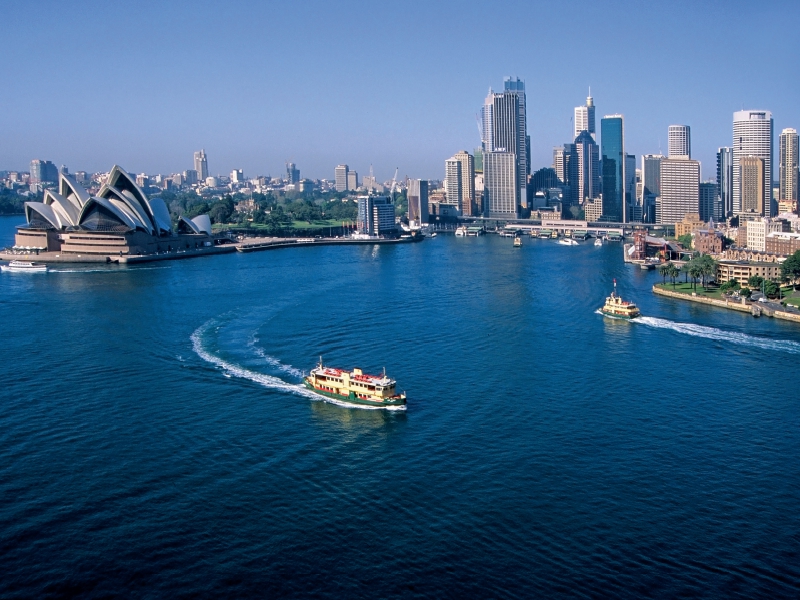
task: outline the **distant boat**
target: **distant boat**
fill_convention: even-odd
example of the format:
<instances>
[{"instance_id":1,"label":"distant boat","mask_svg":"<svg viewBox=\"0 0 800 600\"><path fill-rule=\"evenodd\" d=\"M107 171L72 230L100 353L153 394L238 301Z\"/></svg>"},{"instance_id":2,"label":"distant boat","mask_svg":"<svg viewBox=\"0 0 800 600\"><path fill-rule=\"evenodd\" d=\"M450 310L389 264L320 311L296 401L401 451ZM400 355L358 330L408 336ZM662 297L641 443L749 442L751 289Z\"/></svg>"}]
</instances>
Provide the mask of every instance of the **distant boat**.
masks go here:
<instances>
[{"instance_id":1,"label":"distant boat","mask_svg":"<svg viewBox=\"0 0 800 600\"><path fill-rule=\"evenodd\" d=\"M34 262L14 260L7 265L0 266L0 270L8 272L45 272L49 269L46 264L39 264Z\"/></svg>"},{"instance_id":2,"label":"distant boat","mask_svg":"<svg viewBox=\"0 0 800 600\"><path fill-rule=\"evenodd\" d=\"M467 236L467 229L465 226L461 226L456 229L455 234L457 236Z\"/></svg>"},{"instance_id":3,"label":"distant boat","mask_svg":"<svg viewBox=\"0 0 800 600\"><path fill-rule=\"evenodd\" d=\"M558 244L563 245L572 246L576 246L580 244L576 241L568 238L563 238L565 239L559 239L557 242Z\"/></svg>"},{"instance_id":4,"label":"distant boat","mask_svg":"<svg viewBox=\"0 0 800 600\"><path fill-rule=\"evenodd\" d=\"M637 306L632 302L624 301L616 293L616 281L614 278L614 288L610 296L607 297L604 305L600 310L603 315L615 318L630 320L637 318L641 314Z\"/></svg>"},{"instance_id":5,"label":"distant boat","mask_svg":"<svg viewBox=\"0 0 800 600\"><path fill-rule=\"evenodd\" d=\"M432 233L431 233L430 237L432 238L437 236L437 234L438 233L434 232Z\"/></svg>"},{"instance_id":6,"label":"distant boat","mask_svg":"<svg viewBox=\"0 0 800 600\"><path fill-rule=\"evenodd\" d=\"M513 242L514 247L522 247L522 241L521 237L515 237L514 240L514 244Z\"/></svg>"},{"instance_id":7,"label":"distant boat","mask_svg":"<svg viewBox=\"0 0 800 600\"><path fill-rule=\"evenodd\" d=\"M603 245L603 241L601 237L597 237L594 243L595 246L601 246Z\"/></svg>"}]
</instances>

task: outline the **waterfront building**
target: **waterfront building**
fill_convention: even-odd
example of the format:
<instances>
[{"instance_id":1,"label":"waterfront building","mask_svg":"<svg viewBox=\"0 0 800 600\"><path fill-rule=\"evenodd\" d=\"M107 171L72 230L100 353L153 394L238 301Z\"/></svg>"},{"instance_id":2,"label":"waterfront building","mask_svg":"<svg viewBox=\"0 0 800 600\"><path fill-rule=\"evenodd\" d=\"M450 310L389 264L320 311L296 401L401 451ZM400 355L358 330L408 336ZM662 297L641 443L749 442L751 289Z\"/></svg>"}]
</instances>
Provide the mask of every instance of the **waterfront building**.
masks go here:
<instances>
[{"instance_id":1,"label":"waterfront building","mask_svg":"<svg viewBox=\"0 0 800 600\"><path fill-rule=\"evenodd\" d=\"M752 262L728 260L722 260L717 263L716 283L721 284L731 281L736 281L742 286L747 286L749 278L753 276L758 276L768 280L774 280L780 278L781 268L780 263L774 262Z\"/></svg>"},{"instance_id":2,"label":"waterfront building","mask_svg":"<svg viewBox=\"0 0 800 600\"><path fill-rule=\"evenodd\" d=\"M427 224L429 221L429 215L428 180L413 179L409 181L407 193L409 217L409 220L417 224Z\"/></svg>"},{"instance_id":3,"label":"waterfront building","mask_svg":"<svg viewBox=\"0 0 800 600\"><path fill-rule=\"evenodd\" d=\"M349 171L347 175L348 190L355 190L359 188L358 173L355 171Z\"/></svg>"},{"instance_id":4,"label":"waterfront building","mask_svg":"<svg viewBox=\"0 0 800 600\"><path fill-rule=\"evenodd\" d=\"M31 184L48 183L55 183L58 181L59 173L58 168L51 161L35 159L30 162L30 176L29 181Z\"/></svg>"},{"instance_id":5,"label":"waterfront building","mask_svg":"<svg viewBox=\"0 0 800 600\"><path fill-rule=\"evenodd\" d=\"M616 222L625 222L628 208L624 206L625 190L625 176L626 156L624 146L624 119L622 115L609 115L601 119L602 188L603 200L602 204L603 208L602 220Z\"/></svg>"},{"instance_id":6,"label":"waterfront building","mask_svg":"<svg viewBox=\"0 0 800 600\"><path fill-rule=\"evenodd\" d=\"M570 186L574 205L582 204L588 199L599 197L601 190L601 183L599 157L599 150L591 131L583 130L578 134L572 147L575 166L575 181L568 182ZM590 124L594 124L593 111Z\"/></svg>"},{"instance_id":7,"label":"waterfront building","mask_svg":"<svg viewBox=\"0 0 800 600\"><path fill-rule=\"evenodd\" d=\"M766 238L771 233L775 233L788 232L788 223L784 221L774 219L767 217L761 217L747 222L746 232L747 240L746 245L749 250L762 251L766 251Z\"/></svg>"},{"instance_id":8,"label":"waterfront building","mask_svg":"<svg viewBox=\"0 0 800 600\"><path fill-rule=\"evenodd\" d=\"M575 107L574 112L574 138L576 138L584 131L589 133L593 140L596 140L595 119L595 108L591 92L587 98L586 105Z\"/></svg>"},{"instance_id":9,"label":"waterfront building","mask_svg":"<svg viewBox=\"0 0 800 600\"><path fill-rule=\"evenodd\" d=\"M770 111L756 110L744 110L733 113L733 213L738 214L749 211L743 205L742 173L740 167L740 162L743 157L755 157L763 160L763 180L760 187L765 191L771 189L773 173L772 169L773 159L773 119ZM770 203L765 207L762 202L762 216L773 216Z\"/></svg>"},{"instance_id":10,"label":"waterfront building","mask_svg":"<svg viewBox=\"0 0 800 600\"><path fill-rule=\"evenodd\" d=\"M391 234L396 232L395 215L395 207L393 201L387 196L379 196L369 195L369 196L358 196L358 209L357 224L358 232L363 235L376 236Z\"/></svg>"},{"instance_id":11,"label":"waterfront building","mask_svg":"<svg viewBox=\"0 0 800 600\"><path fill-rule=\"evenodd\" d=\"M296 167L295 163L291 162L286 162L287 183L292 184L296 184L300 182L300 171Z\"/></svg>"},{"instance_id":12,"label":"waterfront building","mask_svg":"<svg viewBox=\"0 0 800 600\"><path fill-rule=\"evenodd\" d=\"M779 140L779 178L780 176L779 199L780 202L798 202L798 152L799 148L797 131L792 128L787 128L782 131Z\"/></svg>"},{"instance_id":13,"label":"waterfront building","mask_svg":"<svg viewBox=\"0 0 800 600\"><path fill-rule=\"evenodd\" d=\"M717 184L713 182L708 182L700 183L699 188L699 210L700 218L704 221L715 221L720 222L723 218L722 209Z\"/></svg>"},{"instance_id":14,"label":"waterfront building","mask_svg":"<svg viewBox=\"0 0 800 600\"><path fill-rule=\"evenodd\" d=\"M691 149L690 126L686 125L670 125L668 128L668 158L691 158Z\"/></svg>"},{"instance_id":15,"label":"waterfront building","mask_svg":"<svg viewBox=\"0 0 800 600\"><path fill-rule=\"evenodd\" d=\"M491 218L512 219L517 216L517 190L518 180L516 171L517 167L516 154L508 152L484 152L484 215Z\"/></svg>"},{"instance_id":16,"label":"waterfront building","mask_svg":"<svg viewBox=\"0 0 800 600\"><path fill-rule=\"evenodd\" d=\"M463 215L463 203L464 199L463 190L463 182L462 165L460 161L453 157L445 161L445 175L446 203L458 208L459 212Z\"/></svg>"},{"instance_id":17,"label":"waterfront building","mask_svg":"<svg viewBox=\"0 0 800 600\"><path fill-rule=\"evenodd\" d=\"M666 158L661 161L660 185L661 189L660 200L660 217L659 224L666 224L677 223L688 213L699 213L699 199L700 165L698 161L685 158Z\"/></svg>"},{"instance_id":18,"label":"waterfront building","mask_svg":"<svg viewBox=\"0 0 800 600\"><path fill-rule=\"evenodd\" d=\"M340 164L335 167L335 190L338 192L343 192L348 191L348 177L349 169L348 165L344 164Z\"/></svg>"},{"instance_id":19,"label":"waterfront building","mask_svg":"<svg viewBox=\"0 0 800 600\"><path fill-rule=\"evenodd\" d=\"M719 147L717 154L717 183L723 217L726 218L733 215L733 155L732 148L726 147Z\"/></svg>"},{"instance_id":20,"label":"waterfront building","mask_svg":"<svg viewBox=\"0 0 800 600\"><path fill-rule=\"evenodd\" d=\"M207 157L205 152L203 148L202 150L194 153L194 170L197 172L199 180L204 181L209 177L209 172L208 170Z\"/></svg>"},{"instance_id":21,"label":"waterfront building","mask_svg":"<svg viewBox=\"0 0 800 600\"><path fill-rule=\"evenodd\" d=\"M461 174L461 193L462 197L461 204L461 212L462 216L477 216L476 196L475 187L475 179L474 158L465 150L461 150L454 155L453 159L459 161Z\"/></svg>"},{"instance_id":22,"label":"waterfront building","mask_svg":"<svg viewBox=\"0 0 800 600\"><path fill-rule=\"evenodd\" d=\"M764 173L765 164L763 158L752 156L744 156L739 158L739 165L740 207L739 214L740 220L751 220L760 216L764 215L766 196Z\"/></svg>"},{"instance_id":23,"label":"waterfront building","mask_svg":"<svg viewBox=\"0 0 800 600\"><path fill-rule=\"evenodd\" d=\"M774 231L767 234L765 240L765 251L768 253L784 255L791 255L800 249L800 233L781 231Z\"/></svg>"}]
</instances>

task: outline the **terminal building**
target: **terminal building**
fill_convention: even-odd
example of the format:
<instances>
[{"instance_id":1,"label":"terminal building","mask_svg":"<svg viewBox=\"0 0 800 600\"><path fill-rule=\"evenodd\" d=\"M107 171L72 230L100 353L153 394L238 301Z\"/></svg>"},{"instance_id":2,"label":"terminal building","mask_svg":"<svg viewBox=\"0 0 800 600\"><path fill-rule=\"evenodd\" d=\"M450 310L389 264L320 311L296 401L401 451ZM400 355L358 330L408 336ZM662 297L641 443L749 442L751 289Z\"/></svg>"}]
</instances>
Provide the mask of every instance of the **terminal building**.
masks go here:
<instances>
[{"instance_id":1,"label":"terminal building","mask_svg":"<svg viewBox=\"0 0 800 600\"><path fill-rule=\"evenodd\" d=\"M54 252L64 257L90 255L143 255L213 246L211 223L207 214L190 219L181 216L173 231L169 209L160 197L148 198L130 175L118 166L113 166L105 183L93 197L71 175L60 173L56 192L47 188L41 202L25 202L26 223L17 228L14 247L41 252Z\"/></svg>"}]
</instances>

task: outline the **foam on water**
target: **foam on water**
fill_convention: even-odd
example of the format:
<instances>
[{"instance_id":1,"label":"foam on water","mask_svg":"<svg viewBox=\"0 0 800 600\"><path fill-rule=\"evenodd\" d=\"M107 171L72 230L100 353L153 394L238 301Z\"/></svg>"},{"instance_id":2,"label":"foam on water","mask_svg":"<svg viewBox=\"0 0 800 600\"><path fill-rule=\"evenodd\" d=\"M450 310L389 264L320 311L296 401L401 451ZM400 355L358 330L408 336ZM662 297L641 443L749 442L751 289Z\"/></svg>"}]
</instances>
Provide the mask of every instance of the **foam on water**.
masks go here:
<instances>
[{"instance_id":1,"label":"foam on water","mask_svg":"<svg viewBox=\"0 0 800 600\"><path fill-rule=\"evenodd\" d=\"M288 383L277 377L257 372L231 363L208 351L203 345L203 336L214 324L213 320L206 323L194 331L190 337L195 353L204 360L222 369L226 377L234 376L258 383L268 388L287 392L302 396L317 401L323 401L345 407L366 410L405 410L405 406L393 407L375 407L353 404L324 397L310 391L301 385ZM283 365L276 359L268 357L273 361L294 372L300 372L296 369L287 365ZM219 325L214 329L219 331Z\"/></svg>"},{"instance_id":2,"label":"foam on water","mask_svg":"<svg viewBox=\"0 0 800 600\"><path fill-rule=\"evenodd\" d=\"M667 329L688 335L767 350L772 350L800 354L800 343L789 340L763 338L737 332L727 331L712 327L686 323L681 323L659 318L642 316L632 321L633 322L661 329Z\"/></svg>"},{"instance_id":3,"label":"foam on water","mask_svg":"<svg viewBox=\"0 0 800 600\"><path fill-rule=\"evenodd\" d=\"M293 376L300 378L304 374L299 370L289 365L285 365L277 359L269 355L261 348L256 345L259 341L259 338L254 334L248 344L252 349L254 353L270 365Z\"/></svg>"}]
</instances>

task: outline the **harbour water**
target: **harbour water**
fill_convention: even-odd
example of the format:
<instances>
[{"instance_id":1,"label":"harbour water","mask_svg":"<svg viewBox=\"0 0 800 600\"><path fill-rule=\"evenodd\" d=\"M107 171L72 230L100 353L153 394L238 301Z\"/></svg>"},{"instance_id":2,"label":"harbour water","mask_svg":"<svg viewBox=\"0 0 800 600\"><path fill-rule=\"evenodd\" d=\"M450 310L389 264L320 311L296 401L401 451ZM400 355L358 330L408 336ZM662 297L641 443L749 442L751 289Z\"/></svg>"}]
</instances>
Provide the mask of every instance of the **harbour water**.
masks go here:
<instances>
[{"instance_id":1,"label":"harbour water","mask_svg":"<svg viewBox=\"0 0 800 600\"><path fill-rule=\"evenodd\" d=\"M302 248L127 267L56 267L47 274L0 274L2 321L0 417L0 597L73 595L350 597L619 597L797 597L800 593L800 366L800 329L796 325L654 296L649 287L661 277L624 264L619 244L570 246L526 238L521 250L502 237L438 238L404 246ZM319 401L298 387L302 375L321 354L327 363L389 373L409 395L407 411L353 409ZM614 321L596 314L616 277L621 296L635 300L646 316L638 322ZM0 217L0 245L10 244L18 218Z\"/></svg>"}]
</instances>

